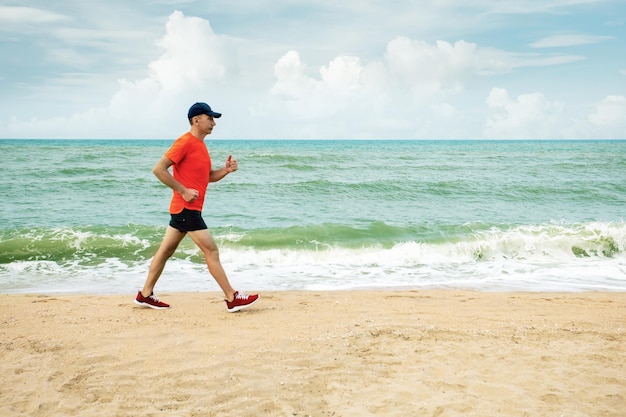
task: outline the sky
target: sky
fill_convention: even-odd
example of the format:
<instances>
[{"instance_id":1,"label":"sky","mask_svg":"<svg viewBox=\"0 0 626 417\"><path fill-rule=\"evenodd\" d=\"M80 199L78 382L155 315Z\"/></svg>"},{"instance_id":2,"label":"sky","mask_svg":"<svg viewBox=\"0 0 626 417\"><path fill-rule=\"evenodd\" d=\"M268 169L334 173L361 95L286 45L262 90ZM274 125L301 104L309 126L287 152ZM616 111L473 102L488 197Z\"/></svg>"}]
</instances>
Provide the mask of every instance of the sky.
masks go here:
<instances>
[{"instance_id":1,"label":"sky","mask_svg":"<svg viewBox=\"0 0 626 417\"><path fill-rule=\"evenodd\" d=\"M341 0L106 0L0 0L0 138L56 138L173 139L188 131L187 109L198 100L223 113L210 139L626 139L626 0Z\"/></svg>"}]
</instances>

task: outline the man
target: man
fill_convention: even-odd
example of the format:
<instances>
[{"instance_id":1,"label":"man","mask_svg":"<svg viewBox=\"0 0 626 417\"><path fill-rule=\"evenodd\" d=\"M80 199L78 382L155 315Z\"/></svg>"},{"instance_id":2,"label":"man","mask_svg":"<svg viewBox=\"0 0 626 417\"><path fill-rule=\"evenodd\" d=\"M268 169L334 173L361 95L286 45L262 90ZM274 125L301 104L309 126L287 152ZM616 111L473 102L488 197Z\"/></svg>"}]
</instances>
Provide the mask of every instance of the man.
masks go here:
<instances>
[{"instance_id":1,"label":"man","mask_svg":"<svg viewBox=\"0 0 626 417\"><path fill-rule=\"evenodd\" d=\"M153 290L163 270L167 260L171 257L184 237L188 235L203 253L210 273L223 291L228 311L234 312L253 305L260 296L240 293L233 289L221 264L218 249L201 215L208 183L218 181L238 169L237 161L229 155L224 167L216 170L212 169L210 156L203 139L211 133L216 124L215 119L221 117L221 113L214 112L207 103L194 103L187 113L191 130L178 138L154 167L153 172L158 179L174 191L170 204L171 220L166 230L164 238L151 263L145 285L137 294L135 303L141 306L157 309L169 308L169 304L162 302L154 295ZM168 170L173 166L173 176Z\"/></svg>"}]
</instances>

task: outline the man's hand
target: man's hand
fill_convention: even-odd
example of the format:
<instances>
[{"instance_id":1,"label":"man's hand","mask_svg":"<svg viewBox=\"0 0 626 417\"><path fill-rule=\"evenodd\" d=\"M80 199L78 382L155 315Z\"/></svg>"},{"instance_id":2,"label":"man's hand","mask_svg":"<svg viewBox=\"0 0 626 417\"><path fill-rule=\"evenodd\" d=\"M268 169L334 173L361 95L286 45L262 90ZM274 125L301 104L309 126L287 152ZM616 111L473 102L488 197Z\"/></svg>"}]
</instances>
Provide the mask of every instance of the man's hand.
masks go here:
<instances>
[{"instance_id":1,"label":"man's hand","mask_svg":"<svg viewBox=\"0 0 626 417\"><path fill-rule=\"evenodd\" d=\"M232 155L229 155L226 162L225 167L225 168L228 174L229 173L236 171L238 168L238 164L236 159L232 158Z\"/></svg>"},{"instance_id":2,"label":"man's hand","mask_svg":"<svg viewBox=\"0 0 626 417\"><path fill-rule=\"evenodd\" d=\"M181 195L186 202L192 202L198 199L199 198L199 194L198 190L187 188L185 188Z\"/></svg>"},{"instance_id":3,"label":"man's hand","mask_svg":"<svg viewBox=\"0 0 626 417\"><path fill-rule=\"evenodd\" d=\"M229 174L233 172L237 171L238 167L237 161L229 155L224 166L217 170L211 170L210 177L210 182L215 182L219 181Z\"/></svg>"}]
</instances>

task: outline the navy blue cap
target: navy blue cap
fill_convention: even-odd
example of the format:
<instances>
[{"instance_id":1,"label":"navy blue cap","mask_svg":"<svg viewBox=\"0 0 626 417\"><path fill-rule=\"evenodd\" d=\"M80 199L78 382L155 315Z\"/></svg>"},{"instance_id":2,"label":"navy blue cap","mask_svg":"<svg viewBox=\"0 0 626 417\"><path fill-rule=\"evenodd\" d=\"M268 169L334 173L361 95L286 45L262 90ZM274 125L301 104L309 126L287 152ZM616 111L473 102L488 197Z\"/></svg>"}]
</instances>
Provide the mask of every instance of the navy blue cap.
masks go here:
<instances>
[{"instance_id":1,"label":"navy blue cap","mask_svg":"<svg viewBox=\"0 0 626 417\"><path fill-rule=\"evenodd\" d=\"M220 118L222 114L212 111L211 107L207 103L197 102L191 106L188 112L188 120L198 115L205 114L216 118Z\"/></svg>"}]
</instances>

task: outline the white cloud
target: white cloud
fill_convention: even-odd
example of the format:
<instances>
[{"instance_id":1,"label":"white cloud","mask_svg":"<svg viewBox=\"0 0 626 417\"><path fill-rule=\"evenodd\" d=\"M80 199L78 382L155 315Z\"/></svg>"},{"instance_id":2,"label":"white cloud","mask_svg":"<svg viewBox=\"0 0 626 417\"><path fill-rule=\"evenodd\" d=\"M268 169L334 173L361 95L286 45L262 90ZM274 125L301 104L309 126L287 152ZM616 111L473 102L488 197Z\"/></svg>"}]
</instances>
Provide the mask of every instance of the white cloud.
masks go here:
<instances>
[{"instance_id":1,"label":"white cloud","mask_svg":"<svg viewBox=\"0 0 626 417\"><path fill-rule=\"evenodd\" d=\"M603 138L618 138L622 139L626 138L626 97L622 96L606 96L596 107L595 112L589 116L589 121L603 133Z\"/></svg>"},{"instance_id":2,"label":"white cloud","mask_svg":"<svg viewBox=\"0 0 626 417\"><path fill-rule=\"evenodd\" d=\"M493 88L489 94L486 101L489 111L483 132L484 138L499 139L559 139L566 138L569 132L564 131L569 125L565 111L564 102L549 102L542 93L523 94L514 99L509 96L507 90L500 88Z\"/></svg>"},{"instance_id":3,"label":"white cloud","mask_svg":"<svg viewBox=\"0 0 626 417\"><path fill-rule=\"evenodd\" d=\"M251 108L252 113L255 117L269 120L273 127L280 126L289 128L278 133L278 137L359 137L368 138L373 133L366 128L372 125L372 120L383 117L387 101L387 93L383 88L388 78L384 68L378 63L364 65L358 56L338 56L326 65L321 66L317 72L317 77L307 75L308 69L296 51L288 51L274 66L275 81L269 92L269 96ZM286 123L282 121L277 119L286 119Z\"/></svg>"},{"instance_id":4,"label":"white cloud","mask_svg":"<svg viewBox=\"0 0 626 417\"><path fill-rule=\"evenodd\" d=\"M28 24L28 25L33 24L35 25L53 22L59 22L69 20L69 17L60 14L37 8L29 7L0 6L0 30L12 30L11 28L6 26L6 24L17 24L21 25Z\"/></svg>"},{"instance_id":5,"label":"white cloud","mask_svg":"<svg viewBox=\"0 0 626 417\"><path fill-rule=\"evenodd\" d=\"M274 74L277 80L276 84L272 88L272 93L277 95L296 96L301 95L300 90L305 91L315 89L315 81L306 77L304 64L300 61L300 55L295 51L290 51L282 57L281 57L274 67Z\"/></svg>"},{"instance_id":6,"label":"white cloud","mask_svg":"<svg viewBox=\"0 0 626 417\"><path fill-rule=\"evenodd\" d=\"M493 88L488 96L486 101L489 111L483 130L483 137L490 139L626 139L626 96L607 96L596 105L594 111L586 117L574 118L568 113L564 103L557 101L550 101L541 93L523 94L514 99L510 97L507 90L500 88Z\"/></svg>"},{"instance_id":7,"label":"white cloud","mask_svg":"<svg viewBox=\"0 0 626 417\"><path fill-rule=\"evenodd\" d=\"M293 116L303 119L325 118L347 110L356 110L355 106L362 110L361 100L369 93L376 93L378 80L375 74L375 66L370 68L363 66L358 57L352 56L337 57L327 65L322 66L319 70L319 78L310 77L305 74L306 68L296 51L291 51L286 54L276 63L274 73L276 80L270 91L277 101L276 106L283 100L288 112ZM368 101L373 102L377 97L370 96Z\"/></svg>"},{"instance_id":8,"label":"white cloud","mask_svg":"<svg viewBox=\"0 0 626 417\"><path fill-rule=\"evenodd\" d=\"M516 68L531 67L543 67L554 66L572 63L587 59L583 56L577 55L555 54L510 54L509 59L510 57L511 66Z\"/></svg>"},{"instance_id":9,"label":"white cloud","mask_svg":"<svg viewBox=\"0 0 626 417\"><path fill-rule=\"evenodd\" d=\"M436 103L431 106L433 113L440 118L444 120L453 120L461 116L459 110L452 105L448 103L442 102L444 103Z\"/></svg>"},{"instance_id":10,"label":"white cloud","mask_svg":"<svg viewBox=\"0 0 626 417\"><path fill-rule=\"evenodd\" d=\"M223 49L226 39L215 34L208 21L195 17L185 17L181 12L174 12L168 19L165 33L158 43L163 52L160 57L148 65L148 77L135 81L119 80L119 90L112 96L108 108L91 108L67 118L64 123L62 118L44 120L33 118L27 121L21 121L14 118L8 123L9 130L18 132L28 126L29 134L38 137L47 137L46 132L55 131L64 131L64 137L93 137L94 115L98 115L98 137L171 137L185 127L186 110L189 105L213 89L212 83L217 82L225 75L226 67Z\"/></svg>"},{"instance_id":11,"label":"white cloud","mask_svg":"<svg viewBox=\"0 0 626 417\"><path fill-rule=\"evenodd\" d=\"M165 34L158 43L163 52L158 59L149 64L149 77L136 81L120 80L120 88L111 99L110 112L113 117L123 120L134 121L156 122L154 132L144 131L143 135L163 135L163 131L170 131L167 125L180 126L189 105L203 97L207 92L219 87L220 81L225 77L227 65L224 49L228 39L216 35L208 21L197 17L186 17L180 12L174 12L167 21Z\"/></svg>"},{"instance_id":12,"label":"white cloud","mask_svg":"<svg viewBox=\"0 0 626 417\"><path fill-rule=\"evenodd\" d=\"M442 41L432 44L403 37L397 37L389 42L383 60L364 64L358 56L340 56L319 68L317 77L308 75L307 67L302 61L298 52L290 51L277 61L274 72L276 81L271 90L272 97L255 111L256 115L287 114L294 121L301 122L296 135L311 135L315 137L373 137L410 138L419 136L430 122L427 116L434 110L436 115L442 115L451 109L445 105L429 107L445 97L461 94L465 89L467 83L485 76L510 70L506 54L493 50L479 48L476 44L460 41L453 44Z\"/></svg>"},{"instance_id":13,"label":"white cloud","mask_svg":"<svg viewBox=\"0 0 626 417\"><path fill-rule=\"evenodd\" d=\"M608 36L580 35L582 34L569 34L565 35L556 35L543 38L531 43L530 46L534 48L544 48L567 47L590 44L598 43L603 41L612 39L612 37Z\"/></svg>"},{"instance_id":14,"label":"white cloud","mask_svg":"<svg viewBox=\"0 0 626 417\"><path fill-rule=\"evenodd\" d=\"M125 42L131 42L137 39L145 38L147 34L139 30L127 30L123 31L119 30L80 29L70 28L60 28L53 31L54 35L69 45L83 46L91 48L101 48Z\"/></svg>"},{"instance_id":15,"label":"white cloud","mask_svg":"<svg viewBox=\"0 0 626 417\"><path fill-rule=\"evenodd\" d=\"M509 71L511 67L507 64L505 54L494 50L480 49L476 44L463 41L458 41L453 44L443 41L437 41L434 45L423 41L414 41L405 37L399 37L389 42L385 58L390 72L413 88L418 95L428 96L440 93L458 93L464 89L464 82L480 75L491 75L497 73Z\"/></svg>"},{"instance_id":16,"label":"white cloud","mask_svg":"<svg viewBox=\"0 0 626 417\"><path fill-rule=\"evenodd\" d=\"M360 130L349 130L351 124L378 137L430 137L425 135L445 137L444 129L434 127L434 123L443 123L450 128L449 137L479 137L480 133L465 115L444 100L464 94L468 88L494 75L509 73L520 67L549 65L579 59L571 57L520 56L491 48L482 48L475 44L463 41L453 43L438 41L432 44L399 36L389 42L383 59L365 65L357 56L342 56L321 67L318 72L318 77L310 76L298 52L291 51L283 56L275 66L276 81L271 91L275 100L263 105L267 113L287 114L295 120L303 122L303 128L310 134L313 130L319 135L332 137L333 133L318 126L304 126L305 121L332 119L330 127L346 137L358 137ZM552 134L565 135L558 128L558 123L564 119L564 103L541 103L542 107L538 109L531 107L542 100L542 95L521 95L518 101L499 105L491 102L491 115L485 132L494 137L501 135L532 137L548 137ZM357 115L375 114L379 117L368 120L358 120ZM461 123L465 123L468 128L464 133ZM524 126L526 120L531 121L528 127ZM506 117L499 116L505 110Z\"/></svg>"}]
</instances>

